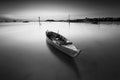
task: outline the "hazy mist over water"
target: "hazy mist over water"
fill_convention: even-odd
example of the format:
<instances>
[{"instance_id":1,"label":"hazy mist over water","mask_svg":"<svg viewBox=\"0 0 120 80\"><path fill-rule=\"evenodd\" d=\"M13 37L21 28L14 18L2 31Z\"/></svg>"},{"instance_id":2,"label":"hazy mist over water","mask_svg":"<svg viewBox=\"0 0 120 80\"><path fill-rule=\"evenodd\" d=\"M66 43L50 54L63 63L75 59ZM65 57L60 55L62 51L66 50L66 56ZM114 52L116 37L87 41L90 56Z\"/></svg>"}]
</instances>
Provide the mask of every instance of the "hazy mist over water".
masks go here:
<instances>
[{"instance_id":1,"label":"hazy mist over water","mask_svg":"<svg viewBox=\"0 0 120 80\"><path fill-rule=\"evenodd\" d=\"M30 22L32 23L0 23L0 80L119 80L120 78L120 53L120 48L119 50L120 44L120 25L118 24L100 24L78 23L71 23L69 24L65 22L42 22L40 26L39 27L39 23L35 22ZM73 59L65 55L47 43L46 41L45 30L49 30L53 31L58 32L67 38L74 43L77 48L82 49L82 53L77 57Z\"/></svg>"}]
</instances>

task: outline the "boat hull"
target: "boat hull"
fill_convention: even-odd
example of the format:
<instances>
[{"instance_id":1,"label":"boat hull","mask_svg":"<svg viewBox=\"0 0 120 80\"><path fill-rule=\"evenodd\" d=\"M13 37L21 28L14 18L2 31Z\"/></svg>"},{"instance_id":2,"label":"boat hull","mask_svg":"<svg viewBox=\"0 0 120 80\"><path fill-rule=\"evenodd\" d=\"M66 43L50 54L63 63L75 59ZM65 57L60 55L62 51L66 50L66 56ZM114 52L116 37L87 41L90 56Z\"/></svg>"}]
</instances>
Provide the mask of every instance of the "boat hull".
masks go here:
<instances>
[{"instance_id":1,"label":"boat hull","mask_svg":"<svg viewBox=\"0 0 120 80\"><path fill-rule=\"evenodd\" d=\"M68 55L71 57L77 57L75 56L79 55L80 51L75 51L68 48L63 47L65 46L60 46L60 45L55 43L47 37L48 38L46 38L48 43L59 50Z\"/></svg>"}]
</instances>

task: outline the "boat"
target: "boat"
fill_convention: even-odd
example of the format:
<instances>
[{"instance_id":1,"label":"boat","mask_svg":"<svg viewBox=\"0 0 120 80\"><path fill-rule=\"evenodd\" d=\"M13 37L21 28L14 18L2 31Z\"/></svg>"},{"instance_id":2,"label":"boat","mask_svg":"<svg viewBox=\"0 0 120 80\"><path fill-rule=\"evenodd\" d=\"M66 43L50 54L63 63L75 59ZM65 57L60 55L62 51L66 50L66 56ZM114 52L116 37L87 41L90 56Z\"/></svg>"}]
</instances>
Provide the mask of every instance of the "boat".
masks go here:
<instances>
[{"instance_id":1,"label":"boat","mask_svg":"<svg viewBox=\"0 0 120 80\"><path fill-rule=\"evenodd\" d=\"M74 44L63 36L58 33L52 31L48 31L47 29L46 34L46 38L48 43L59 50L71 57L75 57L79 55L81 51L81 50L76 48Z\"/></svg>"}]
</instances>

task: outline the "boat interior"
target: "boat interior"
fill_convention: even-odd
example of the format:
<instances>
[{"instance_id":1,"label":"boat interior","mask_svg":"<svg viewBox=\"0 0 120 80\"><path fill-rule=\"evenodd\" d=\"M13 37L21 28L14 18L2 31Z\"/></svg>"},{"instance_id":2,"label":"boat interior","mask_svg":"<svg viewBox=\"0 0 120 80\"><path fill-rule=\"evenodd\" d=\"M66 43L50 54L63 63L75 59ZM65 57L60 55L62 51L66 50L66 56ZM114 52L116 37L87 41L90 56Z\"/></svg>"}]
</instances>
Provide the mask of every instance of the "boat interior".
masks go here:
<instances>
[{"instance_id":1,"label":"boat interior","mask_svg":"<svg viewBox=\"0 0 120 80\"><path fill-rule=\"evenodd\" d=\"M62 36L57 33L52 32L48 32L50 33L47 33L47 35L49 38L50 39L53 41L53 40L60 44L61 45L68 45L73 43L69 41L64 37Z\"/></svg>"}]
</instances>

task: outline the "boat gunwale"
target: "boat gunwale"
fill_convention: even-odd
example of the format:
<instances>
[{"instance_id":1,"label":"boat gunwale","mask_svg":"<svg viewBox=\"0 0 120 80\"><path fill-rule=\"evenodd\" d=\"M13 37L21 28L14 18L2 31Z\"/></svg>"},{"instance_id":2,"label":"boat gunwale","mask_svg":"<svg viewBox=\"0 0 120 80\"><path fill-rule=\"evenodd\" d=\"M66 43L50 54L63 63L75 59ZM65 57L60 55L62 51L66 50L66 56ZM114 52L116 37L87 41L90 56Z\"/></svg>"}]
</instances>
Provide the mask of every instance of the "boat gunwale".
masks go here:
<instances>
[{"instance_id":1,"label":"boat gunwale","mask_svg":"<svg viewBox=\"0 0 120 80\"><path fill-rule=\"evenodd\" d=\"M54 32L50 31L46 31L46 35L48 40L52 42L49 44L51 44L61 51L65 53L67 53L61 49L67 50L65 49L69 50L69 52L73 51L72 52L71 54L75 53L73 54L75 55L69 55L73 57L74 57L78 55L80 55L78 54L82 51L78 49L77 49L73 43L70 45L73 45L76 49L76 50L69 48L66 47L53 42L53 39L52 41L48 35L48 32L51 32L57 34L55 35L59 35L63 37L63 36ZM69 39L67 39L64 37L67 41Z\"/></svg>"}]
</instances>

